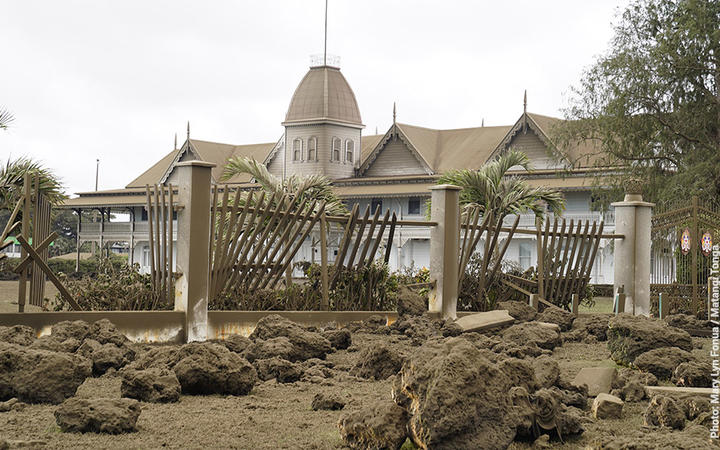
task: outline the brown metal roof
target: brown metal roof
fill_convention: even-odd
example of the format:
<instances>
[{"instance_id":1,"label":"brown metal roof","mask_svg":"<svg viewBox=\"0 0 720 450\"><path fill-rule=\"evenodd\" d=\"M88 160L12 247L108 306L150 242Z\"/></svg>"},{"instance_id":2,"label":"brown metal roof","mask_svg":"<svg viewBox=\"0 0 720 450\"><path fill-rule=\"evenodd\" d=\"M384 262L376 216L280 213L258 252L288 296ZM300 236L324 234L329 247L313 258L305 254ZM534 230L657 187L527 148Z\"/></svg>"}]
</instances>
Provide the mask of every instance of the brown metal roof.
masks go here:
<instances>
[{"instance_id":1,"label":"brown metal roof","mask_svg":"<svg viewBox=\"0 0 720 450\"><path fill-rule=\"evenodd\" d=\"M329 120L358 125L362 125L361 117L355 96L347 81L338 68L327 66L311 67L298 86L291 100L284 123L292 123L312 121L322 121Z\"/></svg>"}]
</instances>

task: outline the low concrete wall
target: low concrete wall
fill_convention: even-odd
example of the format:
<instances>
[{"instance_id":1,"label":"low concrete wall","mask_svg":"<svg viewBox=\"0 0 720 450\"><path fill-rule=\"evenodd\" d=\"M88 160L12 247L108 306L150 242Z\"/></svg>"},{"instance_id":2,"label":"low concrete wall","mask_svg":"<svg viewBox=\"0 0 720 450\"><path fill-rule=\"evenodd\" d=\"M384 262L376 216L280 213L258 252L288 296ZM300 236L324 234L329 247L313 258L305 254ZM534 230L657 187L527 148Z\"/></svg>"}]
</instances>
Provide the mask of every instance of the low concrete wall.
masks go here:
<instances>
[{"instance_id":1,"label":"low concrete wall","mask_svg":"<svg viewBox=\"0 0 720 450\"><path fill-rule=\"evenodd\" d=\"M0 326L25 325L35 328L38 337L49 334L52 325L62 321L82 320L91 323L101 319L108 319L133 342L155 343L159 342L174 343L185 343L185 314L181 311L64 311L54 312L0 313ZM351 322L364 320L372 316L383 316L388 326L396 321L398 316L396 311L208 311L208 339L223 339L232 334L250 335L261 318L271 314L277 314L297 323L307 326L323 326L334 322L339 328ZM441 313L427 313L432 317L439 318ZM464 316L473 313L461 312L457 316Z\"/></svg>"},{"instance_id":2,"label":"low concrete wall","mask_svg":"<svg viewBox=\"0 0 720 450\"><path fill-rule=\"evenodd\" d=\"M61 312L42 312L4 313L0 314L0 326L25 325L29 326L36 330L38 337L49 334L52 325L62 321L82 320L90 323L103 319L108 319L124 334L133 342L160 342L181 343L185 342L185 314L181 311L63 311Z\"/></svg>"},{"instance_id":3,"label":"low concrete wall","mask_svg":"<svg viewBox=\"0 0 720 450\"><path fill-rule=\"evenodd\" d=\"M297 323L307 326L324 326L331 322L335 322L340 327L349 323L366 319L371 316L376 315L384 317L388 325L397 320L397 313L386 311L208 311L208 339L224 339L227 335L238 334L249 337L260 319L271 314L277 314Z\"/></svg>"}]
</instances>

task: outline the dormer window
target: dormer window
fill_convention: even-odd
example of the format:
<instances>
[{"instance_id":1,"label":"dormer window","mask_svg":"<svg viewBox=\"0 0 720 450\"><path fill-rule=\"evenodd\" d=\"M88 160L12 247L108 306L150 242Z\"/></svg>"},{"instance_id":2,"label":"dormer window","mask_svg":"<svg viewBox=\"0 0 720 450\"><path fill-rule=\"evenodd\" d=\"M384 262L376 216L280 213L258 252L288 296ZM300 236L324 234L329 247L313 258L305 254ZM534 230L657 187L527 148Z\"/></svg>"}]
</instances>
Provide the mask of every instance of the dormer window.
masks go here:
<instances>
[{"instance_id":1,"label":"dormer window","mask_svg":"<svg viewBox=\"0 0 720 450\"><path fill-rule=\"evenodd\" d=\"M293 140L293 161L301 161L302 159L302 140L299 138L297 138Z\"/></svg>"},{"instance_id":2,"label":"dormer window","mask_svg":"<svg viewBox=\"0 0 720 450\"><path fill-rule=\"evenodd\" d=\"M332 142L332 149L331 160L336 162L340 162L341 160L341 141L338 137L333 137Z\"/></svg>"},{"instance_id":3,"label":"dormer window","mask_svg":"<svg viewBox=\"0 0 720 450\"><path fill-rule=\"evenodd\" d=\"M317 138L315 137L311 137L308 142L308 152L307 159L310 161L316 161L317 159Z\"/></svg>"},{"instance_id":4,"label":"dormer window","mask_svg":"<svg viewBox=\"0 0 720 450\"><path fill-rule=\"evenodd\" d=\"M345 162L348 163L354 163L354 141L352 140L346 140L345 147Z\"/></svg>"}]
</instances>

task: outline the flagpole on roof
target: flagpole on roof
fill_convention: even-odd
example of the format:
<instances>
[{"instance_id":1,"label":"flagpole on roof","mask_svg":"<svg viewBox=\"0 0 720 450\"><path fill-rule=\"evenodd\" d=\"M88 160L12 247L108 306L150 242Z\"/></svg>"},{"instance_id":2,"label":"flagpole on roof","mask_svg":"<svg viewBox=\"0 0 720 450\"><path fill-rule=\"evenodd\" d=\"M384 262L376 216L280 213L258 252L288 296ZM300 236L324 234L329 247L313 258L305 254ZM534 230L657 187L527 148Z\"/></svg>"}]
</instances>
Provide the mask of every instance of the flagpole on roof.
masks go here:
<instances>
[{"instance_id":1,"label":"flagpole on roof","mask_svg":"<svg viewBox=\"0 0 720 450\"><path fill-rule=\"evenodd\" d=\"M327 16L328 4L328 0L326 0L325 3L325 18L324 39L324 46L323 65L327 65Z\"/></svg>"}]
</instances>

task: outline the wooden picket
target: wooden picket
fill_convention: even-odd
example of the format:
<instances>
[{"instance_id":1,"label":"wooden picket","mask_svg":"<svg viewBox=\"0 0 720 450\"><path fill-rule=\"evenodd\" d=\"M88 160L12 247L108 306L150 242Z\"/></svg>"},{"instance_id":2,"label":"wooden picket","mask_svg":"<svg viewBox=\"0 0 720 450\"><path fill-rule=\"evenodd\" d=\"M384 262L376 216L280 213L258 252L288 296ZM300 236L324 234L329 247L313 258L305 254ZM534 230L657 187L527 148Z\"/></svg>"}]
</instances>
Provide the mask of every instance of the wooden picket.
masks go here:
<instances>
[{"instance_id":1,"label":"wooden picket","mask_svg":"<svg viewBox=\"0 0 720 450\"><path fill-rule=\"evenodd\" d=\"M173 185L164 186L160 185L146 185L146 208L148 220L148 232L150 256L151 277L154 291L156 295L154 300L153 309L160 303L172 302L174 298L174 283L175 277L173 269L173 218L176 207L173 192Z\"/></svg>"}]
</instances>

